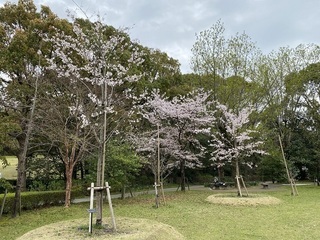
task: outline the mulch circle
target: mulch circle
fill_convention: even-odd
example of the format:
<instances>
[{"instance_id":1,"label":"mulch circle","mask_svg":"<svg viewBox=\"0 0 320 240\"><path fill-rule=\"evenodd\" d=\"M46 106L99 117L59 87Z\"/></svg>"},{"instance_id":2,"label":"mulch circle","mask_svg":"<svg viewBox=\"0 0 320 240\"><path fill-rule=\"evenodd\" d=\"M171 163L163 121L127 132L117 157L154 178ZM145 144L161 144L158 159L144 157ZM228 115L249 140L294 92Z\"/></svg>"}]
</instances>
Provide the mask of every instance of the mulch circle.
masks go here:
<instances>
[{"instance_id":1,"label":"mulch circle","mask_svg":"<svg viewBox=\"0 0 320 240\"><path fill-rule=\"evenodd\" d=\"M235 194L214 194L206 198L206 201L217 204L232 205L252 206L263 205L269 205L280 204L281 200L277 198L270 196L261 195L257 194L249 194L249 196L244 196L240 197Z\"/></svg>"}]
</instances>

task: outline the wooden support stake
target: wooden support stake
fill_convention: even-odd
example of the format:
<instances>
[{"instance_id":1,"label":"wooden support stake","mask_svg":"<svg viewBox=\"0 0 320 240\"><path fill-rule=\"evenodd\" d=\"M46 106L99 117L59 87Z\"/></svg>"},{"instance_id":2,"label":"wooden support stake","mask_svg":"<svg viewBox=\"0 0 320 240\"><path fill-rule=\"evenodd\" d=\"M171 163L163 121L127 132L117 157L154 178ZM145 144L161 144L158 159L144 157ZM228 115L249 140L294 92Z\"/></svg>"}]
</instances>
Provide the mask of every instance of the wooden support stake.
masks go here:
<instances>
[{"instance_id":1,"label":"wooden support stake","mask_svg":"<svg viewBox=\"0 0 320 240\"><path fill-rule=\"evenodd\" d=\"M297 195L299 195L298 192L296 184L294 178L291 177L291 180L294 187L295 193Z\"/></svg>"},{"instance_id":2,"label":"wooden support stake","mask_svg":"<svg viewBox=\"0 0 320 240\"><path fill-rule=\"evenodd\" d=\"M164 190L162 182L160 182L161 189L162 195L162 197L164 205L166 205L165 194L164 195Z\"/></svg>"},{"instance_id":3,"label":"wooden support stake","mask_svg":"<svg viewBox=\"0 0 320 240\"><path fill-rule=\"evenodd\" d=\"M94 183L91 183L91 187L90 187L86 189L90 190L90 208L88 209L89 215L89 233L92 233L92 225L93 213L97 210L93 208L94 200L94 191L101 191L105 189L106 189L108 202L109 204L110 211L113 228L113 232L117 230L116 225L116 223L113 209L112 204L110 191L110 187L107 181L106 183L106 187L94 187Z\"/></svg>"},{"instance_id":4,"label":"wooden support stake","mask_svg":"<svg viewBox=\"0 0 320 240\"><path fill-rule=\"evenodd\" d=\"M105 183L106 185L107 196L108 200L109 206L112 222L113 227L113 231L115 232L117 231L115 218L113 208L111 199L110 188L108 182Z\"/></svg>"},{"instance_id":5,"label":"wooden support stake","mask_svg":"<svg viewBox=\"0 0 320 240\"><path fill-rule=\"evenodd\" d=\"M241 180L244 188L246 192L247 196L249 196L248 191L247 189L244 181L242 175L240 175Z\"/></svg>"},{"instance_id":6,"label":"wooden support stake","mask_svg":"<svg viewBox=\"0 0 320 240\"><path fill-rule=\"evenodd\" d=\"M94 183L91 183L90 192L90 198L89 211L88 209L89 213L89 232L91 235L92 231L92 227L93 213L94 211L93 206L94 202L93 204L94 200Z\"/></svg>"},{"instance_id":7,"label":"wooden support stake","mask_svg":"<svg viewBox=\"0 0 320 240\"><path fill-rule=\"evenodd\" d=\"M240 187L239 177L240 176L236 175L236 178L238 190L238 194L241 198L242 197L241 186Z\"/></svg>"},{"instance_id":8,"label":"wooden support stake","mask_svg":"<svg viewBox=\"0 0 320 240\"><path fill-rule=\"evenodd\" d=\"M155 205L157 209L159 206L159 201L158 186L156 182L154 183L155 193Z\"/></svg>"},{"instance_id":9,"label":"wooden support stake","mask_svg":"<svg viewBox=\"0 0 320 240\"><path fill-rule=\"evenodd\" d=\"M285 156L283 147L282 142L280 135L278 135L279 139L280 146L283 158L284 164L285 166L288 179L289 182L291 186L291 195L296 196L294 195L298 195L297 191L295 190L297 189L295 185L295 183L292 178L288 168L287 162Z\"/></svg>"}]
</instances>

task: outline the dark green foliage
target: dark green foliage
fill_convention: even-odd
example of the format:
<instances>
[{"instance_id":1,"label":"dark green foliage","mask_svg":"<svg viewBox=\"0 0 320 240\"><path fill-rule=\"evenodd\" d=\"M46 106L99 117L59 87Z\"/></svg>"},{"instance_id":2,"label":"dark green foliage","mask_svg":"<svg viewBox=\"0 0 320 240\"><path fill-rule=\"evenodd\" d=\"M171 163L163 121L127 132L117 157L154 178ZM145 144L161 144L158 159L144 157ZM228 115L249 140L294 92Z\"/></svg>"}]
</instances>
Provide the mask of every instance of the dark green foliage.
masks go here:
<instances>
[{"instance_id":1,"label":"dark green foliage","mask_svg":"<svg viewBox=\"0 0 320 240\"><path fill-rule=\"evenodd\" d=\"M110 185L114 186L114 188L121 190L125 186L131 187L135 185L135 179L137 178L139 170L142 166L142 162L140 158L136 155L133 149L127 144L122 142L116 141L112 141L108 146L108 157L106 169L107 169L107 174L110 180Z\"/></svg>"},{"instance_id":2,"label":"dark green foliage","mask_svg":"<svg viewBox=\"0 0 320 240\"><path fill-rule=\"evenodd\" d=\"M199 173L196 177L196 182L200 184L204 184L206 187L206 184L213 182L214 178L211 174L205 173Z\"/></svg>"},{"instance_id":3,"label":"dark green foliage","mask_svg":"<svg viewBox=\"0 0 320 240\"><path fill-rule=\"evenodd\" d=\"M18 144L16 140L13 137L20 132L20 128L18 124L16 122L13 115L9 116L3 108L3 112L1 108L0 109L0 156L16 155L18 150ZM0 157L0 163L2 159L5 161L4 157Z\"/></svg>"},{"instance_id":4,"label":"dark green foliage","mask_svg":"<svg viewBox=\"0 0 320 240\"><path fill-rule=\"evenodd\" d=\"M52 181L53 182L54 182L58 180L64 179L64 173L65 169L62 160L58 157L54 156L50 156L35 155L28 157L27 166L27 175L28 179L33 180L32 188L29 187L29 189L34 190L59 190L50 187ZM35 186L35 181L38 181L38 185L39 184L43 185L44 188L38 189Z\"/></svg>"},{"instance_id":5,"label":"dark green foliage","mask_svg":"<svg viewBox=\"0 0 320 240\"><path fill-rule=\"evenodd\" d=\"M286 176L285 167L283 162L281 158L281 156L275 157L274 157L270 155L269 156L265 156L259 165L258 169L258 173L261 179L259 180L264 181L269 181L286 182L287 177Z\"/></svg>"},{"instance_id":6,"label":"dark green foliage","mask_svg":"<svg viewBox=\"0 0 320 240\"><path fill-rule=\"evenodd\" d=\"M25 192L21 193L21 209L24 210L29 210L36 209L49 206L61 205L64 203L65 195L65 191L53 191L49 192ZM11 213L14 200L14 195L13 193L9 193L6 197L6 201L4 209L4 213ZM0 202L2 202L3 196L0 196Z\"/></svg>"},{"instance_id":7,"label":"dark green foliage","mask_svg":"<svg viewBox=\"0 0 320 240\"><path fill-rule=\"evenodd\" d=\"M107 148L106 159L107 157L106 166L105 178L107 182L108 180L112 192L120 191L124 186L132 187L138 184L136 183L142 184L140 180L146 178L139 176L139 175L144 163L142 159L138 156L129 144L123 141L119 140L113 140L108 143ZM90 186L90 182L96 182L96 163L97 156L93 155L85 160L85 170L87 173L84 181L81 182L88 187Z\"/></svg>"},{"instance_id":8,"label":"dark green foliage","mask_svg":"<svg viewBox=\"0 0 320 240\"><path fill-rule=\"evenodd\" d=\"M31 180L27 181L27 189L31 191L50 191L61 190L65 189L65 180L51 180L47 181L43 179L41 180L37 179L39 180Z\"/></svg>"},{"instance_id":9,"label":"dark green foliage","mask_svg":"<svg viewBox=\"0 0 320 240\"><path fill-rule=\"evenodd\" d=\"M4 178L0 178L0 194L4 193L6 189L8 192L9 192L13 190L13 186L5 179Z\"/></svg>"}]
</instances>

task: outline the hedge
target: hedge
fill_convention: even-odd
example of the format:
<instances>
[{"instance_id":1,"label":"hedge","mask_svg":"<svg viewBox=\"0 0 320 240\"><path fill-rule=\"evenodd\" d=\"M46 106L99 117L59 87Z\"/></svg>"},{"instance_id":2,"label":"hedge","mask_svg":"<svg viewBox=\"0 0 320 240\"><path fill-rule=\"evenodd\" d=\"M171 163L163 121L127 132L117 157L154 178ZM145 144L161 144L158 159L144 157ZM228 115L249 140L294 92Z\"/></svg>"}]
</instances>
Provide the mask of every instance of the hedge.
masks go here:
<instances>
[{"instance_id":1,"label":"hedge","mask_svg":"<svg viewBox=\"0 0 320 240\"><path fill-rule=\"evenodd\" d=\"M34 192L22 192L21 195L21 209L24 210L30 210L39 208L43 207L60 205L64 204L65 200L65 191L38 191ZM8 193L6 197L5 204L3 212L4 214L11 213L12 211L14 200L14 193ZM1 204L3 200L4 194L0 194L0 204ZM75 194L72 194L72 197L71 202L73 199Z\"/></svg>"}]
</instances>

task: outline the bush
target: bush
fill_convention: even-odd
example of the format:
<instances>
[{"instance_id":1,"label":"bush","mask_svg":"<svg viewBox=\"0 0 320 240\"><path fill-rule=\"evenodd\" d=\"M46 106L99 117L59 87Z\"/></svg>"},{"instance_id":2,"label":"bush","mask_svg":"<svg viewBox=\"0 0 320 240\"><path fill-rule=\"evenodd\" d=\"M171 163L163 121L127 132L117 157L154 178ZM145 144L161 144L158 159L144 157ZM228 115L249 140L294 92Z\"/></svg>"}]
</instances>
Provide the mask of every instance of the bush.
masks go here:
<instances>
[{"instance_id":1,"label":"bush","mask_svg":"<svg viewBox=\"0 0 320 240\"><path fill-rule=\"evenodd\" d=\"M27 189L30 191L53 191L64 190L65 188L65 180L61 179L54 179L50 180L44 179L28 179L27 182Z\"/></svg>"},{"instance_id":2,"label":"bush","mask_svg":"<svg viewBox=\"0 0 320 240\"><path fill-rule=\"evenodd\" d=\"M13 190L12 184L11 186L10 182L3 178L0 178L0 194L5 192L6 189L9 193L10 192Z\"/></svg>"},{"instance_id":3,"label":"bush","mask_svg":"<svg viewBox=\"0 0 320 240\"><path fill-rule=\"evenodd\" d=\"M204 184L205 185L213 182L214 181L214 177L210 174L206 173L199 175L196 177L196 182L200 184Z\"/></svg>"},{"instance_id":4,"label":"bush","mask_svg":"<svg viewBox=\"0 0 320 240\"><path fill-rule=\"evenodd\" d=\"M47 190L47 186L41 181L37 180L33 180L31 185L29 186L29 190L32 191L43 191Z\"/></svg>"},{"instance_id":5,"label":"bush","mask_svg":"<svg viewBox=\"0 0 320 240\"><path fill-rule=\"evenodd\" d=\"M259 184L255 181L247 181L249 182L245 182L246 186L250 187L251 186L256 186Z\"/></svg>"},{"instance_id":6,"label":"bush","mask_svg":"<svg viewBox=\"0 0 320 240\"><path fill-rule=\"evenodd\" d=\"M22 192L21 195L21 209L24 210L30 210L49 206L53 206L60 205L64 204L65 198L65 191L39 191L35 192ZM6 195L6 200L4 208L3 213L8 213L12 212L13 205L14 201L14 193L10 193ZM2 202L4 195L0 196L0 202ZM72 194L72 199L74 198L76 194Z\"/></svg>"}]
</instances>

